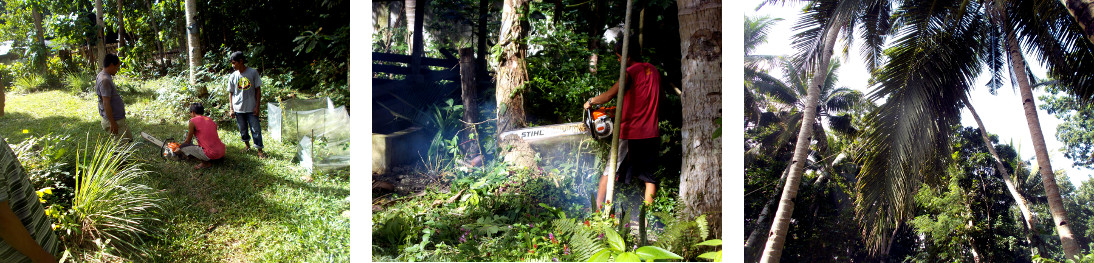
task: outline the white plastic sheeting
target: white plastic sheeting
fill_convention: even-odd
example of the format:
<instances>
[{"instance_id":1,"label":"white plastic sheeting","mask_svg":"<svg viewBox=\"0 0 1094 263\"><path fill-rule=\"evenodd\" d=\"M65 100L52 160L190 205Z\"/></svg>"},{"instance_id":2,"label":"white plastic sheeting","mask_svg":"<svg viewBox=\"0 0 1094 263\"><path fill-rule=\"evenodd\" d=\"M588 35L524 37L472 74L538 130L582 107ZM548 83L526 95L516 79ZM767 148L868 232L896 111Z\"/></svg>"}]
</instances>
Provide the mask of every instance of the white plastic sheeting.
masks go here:
<instances>
[{"instance_id":1,"label":"white plastic sheeting","mask_svg":"<svg viewBox=\"0 0 1094 263\"><path fill-rule=\"evenodd\" d=\"M309 172L319 169L336 169L350 166L350 126L348 112L343 105L335 107L328 97L321 99L296 99L284 101L278 103L268 103L268 117L269 137L278 141L290 141L296 143L297 153L297 159L305 170Z\"/></svg>"}]
</instances>

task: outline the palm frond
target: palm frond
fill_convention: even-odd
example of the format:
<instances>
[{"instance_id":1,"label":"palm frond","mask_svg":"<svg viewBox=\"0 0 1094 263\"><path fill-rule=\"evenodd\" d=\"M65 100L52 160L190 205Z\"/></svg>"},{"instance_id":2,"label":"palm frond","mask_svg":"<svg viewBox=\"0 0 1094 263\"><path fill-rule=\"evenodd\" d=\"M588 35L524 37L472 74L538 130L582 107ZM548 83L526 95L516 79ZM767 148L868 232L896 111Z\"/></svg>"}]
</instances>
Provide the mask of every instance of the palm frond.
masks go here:
<instances>
[{"instance_id":1,"label":"palm frond","mask_svg":"<svg viewBox=\"0 0 1094 263\"><path fill-rule=\"evenodd\" d=\"M976 15L976 4L950 3L946 6L939 6L937 2L909 1L897 13L906 23L895 46L886 51L891 60L877 75L878 87L870 96L876 98L887 98L886 102L866 117L869 128L864 131L864 152L854 158L862 165L856 190L856 217L861 224L867 247L873 253L880 251L887 242L893 229L900 223L910 218L914 207L914 195L922 183L937 183L939 175L948 159L950 126L958 123L960 116L960 99L965 96L980 68L978 37L986 23Z\"/></svg>"},{"instance_id":2,"label":"palm frond","mask_svg":"<svg viewBox=\"0 0 1094 263\"><path fill-rule=\"evenodd\" d=\"M857 135L858 131L853 125L853 117L849 114L838 115L830 116L828 122L830 129L845 136L853 137Z\"/></svg>"},{"instance_id":3,"label":"palm frond","mask_svg":"<svg viewBox=\"0 0 1094 263\"><path fill-rule=\"evenodd\" d=\"M1065 7L1059 1L1009 1L1008 10L1008 18L1014 29L1024 50L1040 61L1049 71L1049 76L1058 80L1062 87L1069 93L1088 103L1094 100L1094 75L1084 73L1094 72L1094 45L1085 38L1080 27L1069 14Z\"/></svg>"},{"instance_id":4,"label":"palm frond","mask_svg":"<svg viewBox=\"0 0 1094 263\"><path fill-rule=\"evenodd\" d=\"M745 16L744 31L744 42L745 54L752 54L756 47L764 43L766 43L768 34L775 23L784 20L780 18L773 18L769 16L761 16L757 17Z\"/></svg>"},{"instance_id":5,"label":"palm frond","mask_svg":"<svg viewBox=\"0 0 1094 263\"><path fill-rule=\"evenodd\" d=\"M822 102L829 112L848 112L853 110L857 107L859 107L866 103L864 94L860 91L844 87L836 89L829 92L825 101Z\"/></svg>"},{"instance_id":6,"label":"palm frond","mask_svg":"<svg viewBox=\"0 0 1094 263\"><path fill-rule=\"evenodd\" d=\"M862 29L860 37L864 40L862 51L862 55L867 64L867 69L871 72L876 71L883 61L884 57L882 53L886 38L892 31L891 16L891 4L887 1L876 1L870 4L859 18Z\"/></svg>"},{"instance_id":7,"label":"palm frond","mask_svg":"<svg viewBox=\"0 0 1094 263\"><path fill-rule=\"evenodd\" d=\"M792 105L798 102L800 96L795 90L778 79L763 72L751 71L750 69L746 69L746 77L751 77L751 83L754 90L759 94L765 95L778 102L788 105Z\"/></svg>"}]
</instances>

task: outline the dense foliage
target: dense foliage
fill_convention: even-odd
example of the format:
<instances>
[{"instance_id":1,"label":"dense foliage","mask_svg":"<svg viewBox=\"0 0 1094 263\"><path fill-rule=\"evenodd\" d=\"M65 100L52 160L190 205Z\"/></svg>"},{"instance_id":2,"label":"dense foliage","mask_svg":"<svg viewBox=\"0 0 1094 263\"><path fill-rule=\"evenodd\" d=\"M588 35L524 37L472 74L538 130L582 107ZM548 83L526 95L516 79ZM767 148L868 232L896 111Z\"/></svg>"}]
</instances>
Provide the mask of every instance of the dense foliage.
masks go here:
<instances>
[{"instance_id":1,"label":"dense foliage","mask_svg":"<svg viewBox=\"0 0 1094 263\"><path fill-rule=\"evenodd\" d=\"M349 61L349 0L323 1L214 1L198 3L198 28L201 38L205 76L201 85L222 85L222 77L231 71L226 56L232 51L243 51L250 57L248 65L281 82L267 84L266 88L290 91L306 96L329 96L339 105L347 105L349 101L348 75ZM26 90L67 87L83 91L101 63L93 58L98 40L95 33L95 10L91 0L77 1L8 1L1 6L0 41L13 41L10 58L20 58L10 64L17 87ZM144 79L168 76L186 76L189 69L186 58L186 33L183 0L157 1L104 1L103 8L107 52L118 53L124 64L120 75ZM36 11L41 13L44 45L37 41L33 15ZM200 100L196 94L190 94L187 99ZM269 97L269 101L288 97Z\"/></svg>"}]
</instances>

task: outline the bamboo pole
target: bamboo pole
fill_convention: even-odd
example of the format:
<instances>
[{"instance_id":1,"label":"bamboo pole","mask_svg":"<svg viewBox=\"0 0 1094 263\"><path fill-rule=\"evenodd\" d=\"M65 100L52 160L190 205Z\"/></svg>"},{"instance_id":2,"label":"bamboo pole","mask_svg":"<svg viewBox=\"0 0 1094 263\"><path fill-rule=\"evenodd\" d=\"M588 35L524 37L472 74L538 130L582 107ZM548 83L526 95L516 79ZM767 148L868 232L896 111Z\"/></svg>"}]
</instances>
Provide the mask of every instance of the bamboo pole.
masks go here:
<instances>
[{"instance_id":1,"label":"bamboo pole","mask_svg":"<svg viewBox=\"0 0 1094 263\"><path fill-rule=\"evenodd\" d=\"M612 135L612 141L610 153L610 161L607 168L609 179L607 183L605 201L610 205L613 198L615 175L618 168L617 166L619 141L620 131L621 133L620 125L622 117L622 113L624 94L626 86L626 71L628 59L629 39L629 31L631 23L631 13L633 0L627 0L627 6L622 40L623 45L620 63L620 72L616 97L617 104L613 126L615 130Z\"/></svg>"}]
</instances>

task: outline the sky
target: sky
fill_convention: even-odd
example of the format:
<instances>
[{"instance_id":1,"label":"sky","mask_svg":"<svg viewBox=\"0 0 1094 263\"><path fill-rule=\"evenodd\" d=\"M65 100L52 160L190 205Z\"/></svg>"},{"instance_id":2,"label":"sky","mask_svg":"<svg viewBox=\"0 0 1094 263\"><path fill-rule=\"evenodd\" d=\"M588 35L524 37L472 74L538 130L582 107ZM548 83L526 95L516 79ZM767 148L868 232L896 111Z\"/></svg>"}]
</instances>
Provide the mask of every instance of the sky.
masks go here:
<instances>
[{"instance_id":1,"label":"sky","mask_svg":"<svg viewBox=\"0 0 1094 263\"><path fill-rule=\"evenodd\" d=\"M1004 86L997 91L997 95L991 95L986 86L989 77L986 73L977 78L978 87L971 92L970 99L988 132L998 135L1000 143L1013 142L1014 146L1019 152L1023 160L1032 161L1035 155L1029 130L1021 104L1020 96L1017 89L1010 86L1009 80L1004 80ZM782 18L768 34L767 43L758 47L752 54L765 55L793 55L797 51L792 47L793 27L801 12L802 3L782 5L778 4L767 5L756 11L762 0L745 0L742 6L746 16L755 17L766 15L775 18ZM1056 128L1062 122L1042 109L1038 109L1042 132L1050 154L1051 164L1054 170L1065 170L1072 183L1077 186L1083 181L1089 180L1092 170L1073 166L1073 161L1065 157L1062 150L1064 145L1056 139ZM835 54L841 58L842 65L838 72L838 86L853 88L868 94L872 90L866 85L869 75L858 47L861 43L855 42L844 59L840 48ZM962 125L969 127L978 127L971 114L966 107L962 114ZM1043 78L1046 71L1036 60L1027 60L1036 76ZM1034 90L1034 98L1046 94L1041 90ZM1038 107L1044 102L1038 99L1037 103ZM773 76L781 76L780 72Z\"/></svg>"}]
</instances>

